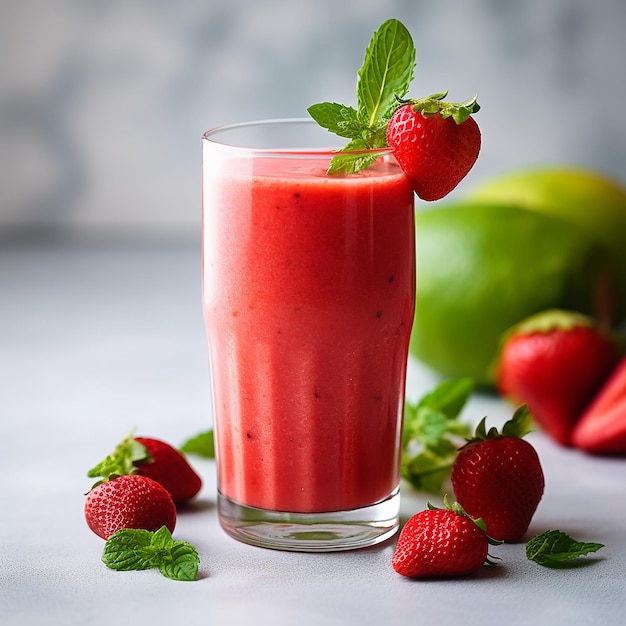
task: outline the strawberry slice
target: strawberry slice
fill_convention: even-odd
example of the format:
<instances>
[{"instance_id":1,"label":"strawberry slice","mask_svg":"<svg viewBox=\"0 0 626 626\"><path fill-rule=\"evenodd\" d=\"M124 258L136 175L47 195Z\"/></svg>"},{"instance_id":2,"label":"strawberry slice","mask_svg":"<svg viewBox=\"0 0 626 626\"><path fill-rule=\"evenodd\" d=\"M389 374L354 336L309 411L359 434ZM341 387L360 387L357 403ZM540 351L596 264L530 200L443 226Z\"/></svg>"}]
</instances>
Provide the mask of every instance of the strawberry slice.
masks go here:
<instances>
[{"instance_id":1,"label":"strawberry slice","mask_svg":"<svg viewBox=\"0 0 626 626\"><path fill-rule=\"evenodd\" d=\"M575 426L571 436L572 445L580 449L593 454L626 455L626 357L623 357L605 383L584 412Z\"/></svg>"}]
</instances>

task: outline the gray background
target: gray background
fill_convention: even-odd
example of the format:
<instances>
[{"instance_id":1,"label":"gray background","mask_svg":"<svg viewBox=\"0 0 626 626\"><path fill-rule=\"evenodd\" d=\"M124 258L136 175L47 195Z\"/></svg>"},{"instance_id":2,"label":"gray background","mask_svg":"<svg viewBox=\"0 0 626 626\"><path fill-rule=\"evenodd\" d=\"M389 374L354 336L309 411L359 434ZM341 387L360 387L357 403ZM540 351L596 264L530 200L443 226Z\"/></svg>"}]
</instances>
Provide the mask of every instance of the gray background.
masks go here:
<instances>
[{"instance_id":1,"label":"gray background","mask_svg":"<svg viewBox=\"0 0 626 626\"><path fill-rule=\"evenodd\" d=\"M626 177L626 125L624 121L626 41L626 1L617 0L444 0L435 3L418 0L319 0L304 2L289 0L0 0L0 235L6 241L42 234L196 240L200 233L200 135L211 126L247 119L305 115L307 106L323 99L353 104L356 74L373 31L388 17L399 17L413 34L419 65L410 95L415 97L449 88L451 98L461 100L478 93L482 109L477 118L483 133L483 149L477 165L456 193L485 178L517 166L544 163L572 163L593 167L624 181Z\"/></svg>"}]
</instances>

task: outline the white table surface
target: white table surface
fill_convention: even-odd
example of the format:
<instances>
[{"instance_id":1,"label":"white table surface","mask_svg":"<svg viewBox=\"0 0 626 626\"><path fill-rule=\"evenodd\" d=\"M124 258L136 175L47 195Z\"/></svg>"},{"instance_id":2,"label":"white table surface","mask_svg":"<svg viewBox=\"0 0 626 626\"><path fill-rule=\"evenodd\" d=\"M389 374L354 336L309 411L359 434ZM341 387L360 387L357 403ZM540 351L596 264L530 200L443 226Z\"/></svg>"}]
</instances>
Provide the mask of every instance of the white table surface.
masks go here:
<instances>
[{"instance_id":1,"label":"white table surface","mask_svg":"<svg viewBox=\"0 0 626 626\"><path fill-rule=\"evenodd\" d=\"M192 542L201 553L200 579L195 582L176 582L163 578L157 571L113 572L99 561L104 542L88 530L82 514L84 495L90 484L85 472L108 452L135 425L138 433L162 438L176 444L211 425L207 358L200 307L199 253L196 247L4 246L0 250L0 625L97 625L134 622L146 624L270 624L327 625L408 624L609 625L626 623L626 460L593 458L558 447L537 431L528 436L539 452L546 478L546 491L527 536L549 529L562 529L579 540L603 542L607 546L576 569L550 570L526 561L523 543L491 548L491 553L502 558L501 565L483 568L473 577L443 581L414 582L398 576L389 565L395 541L361 551L316 555L281 552L245 546L227 537L216 521L214 463L194 461L205 485L194 507L180 513L174 537ZM472 422L487 414L490 424L500 425L511 414L511 407L488 395L475 395L463 413ZM434 385L434 377L412 362L406 391L415 399ZM403 512L406 517L424 508L429 497L403 486Z\"/></svg>"}]
</instances>

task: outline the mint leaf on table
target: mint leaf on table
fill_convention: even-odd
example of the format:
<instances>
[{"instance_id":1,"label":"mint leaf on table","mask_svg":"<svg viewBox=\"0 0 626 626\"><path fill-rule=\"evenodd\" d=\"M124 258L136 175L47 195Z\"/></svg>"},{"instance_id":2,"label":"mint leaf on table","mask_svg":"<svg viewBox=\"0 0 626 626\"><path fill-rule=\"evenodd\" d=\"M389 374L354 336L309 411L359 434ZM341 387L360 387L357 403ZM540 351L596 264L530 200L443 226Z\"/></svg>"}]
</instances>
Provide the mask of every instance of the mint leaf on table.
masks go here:
<instances>
[{"instance_id":1,"label":"mint leaf on table","mask_svg":"<svg viewBox=\"0 0 626 626\"><path fill-rule=\"evenodd\" d=\"M373 155L359 155L358 151L387 147L386 128L389 120L402 99L408 92L415 66L415 50L410 33L402 23L394 18L383 23L374 34L366 51L363 64L358 73L356 90L357 108L331 102L315 104L308 108L309 114L319 125L340 136L352 140L331 161L328 174L344 174L357 172L371 164L377 157Z\"/></svg>"},{"instance_id":2,"label":"mint leaf on table","mask_svg":"<svg viewBox=\"0 0 626 626\"><path fill-rule=\"evenodd\" d=\"M474 389L474 382L469 378L445 380L422 397L416 404L406 402L405 409L401 465L401 476L415 488L432 493L438 493L442 491L444 481L449 477L452 466L464 439L470 435L470 425L459 421L460 414Z\"/></svg>"},{"instance_id":3,"label":"mint leaf on table","mask_svg":"<svg viewBox=\"0 0 626 626\"><path fill-rule=\"evenodd\" d=\"M211 459L215 459L214 435L213 430L209 429L190 438L183 443L180 449L186 454L199 456L204 458Z\"/></svg>"},{"instance_id":4,"label":"mint leaf on table","mask_svg":"<svg viewBox=\"0 0 626 626\"><path fill-rule=\"evenodd\" d=\"M108 568L120 571L143 570L157 567L163 576L174 580L189 581L196 580L199 566L199 557L195 548L187 542L174 540L169 530L164 526L154 532L141 529L122 529L112 534L106 542L101 559Z\"/></svg>"},{"instance_id":5,"label":"mint leaf on table","mask_svg":"<svg viewBox=\"0 0 626 626\"><path fill-rule=\"evenodd\" d=\"M604 546L604 544L596 543L579 542L573 539L564 532L557 530L550 530L542 533L530 540L526 545L526 554L528 559L546 567L557 568L563 568L569 566L573 560L590 553L595 552Z\"/></svg>"}]
</instances>

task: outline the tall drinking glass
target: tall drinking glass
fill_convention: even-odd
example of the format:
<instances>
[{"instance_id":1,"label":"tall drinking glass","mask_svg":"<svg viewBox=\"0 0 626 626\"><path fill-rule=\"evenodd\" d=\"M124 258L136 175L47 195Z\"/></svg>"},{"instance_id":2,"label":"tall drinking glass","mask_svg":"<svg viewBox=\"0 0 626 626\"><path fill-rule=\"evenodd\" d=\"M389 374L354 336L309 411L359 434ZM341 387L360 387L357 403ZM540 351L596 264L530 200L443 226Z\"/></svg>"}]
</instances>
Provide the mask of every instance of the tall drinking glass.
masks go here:
<instances>
[{"instance_id":1,"label":"tall drinking glass","mask_svg":"<svg viewBox=\"0 0 626 626\"><path fill-rule=\"evenodd\" d=\"M398 528L401 437L408 347L414 311L415 289L414 202L413 189L388 148L364 153L379 157L373 165L353 175L326 174L337 139L311 120L264 120L216 128L203 135L203 309L209 348L218 482L218 508L221 525L228 534L246 543L277 549L317 552L343 550L374 544L392 536Z\"/></svg>"}]
</instances>

